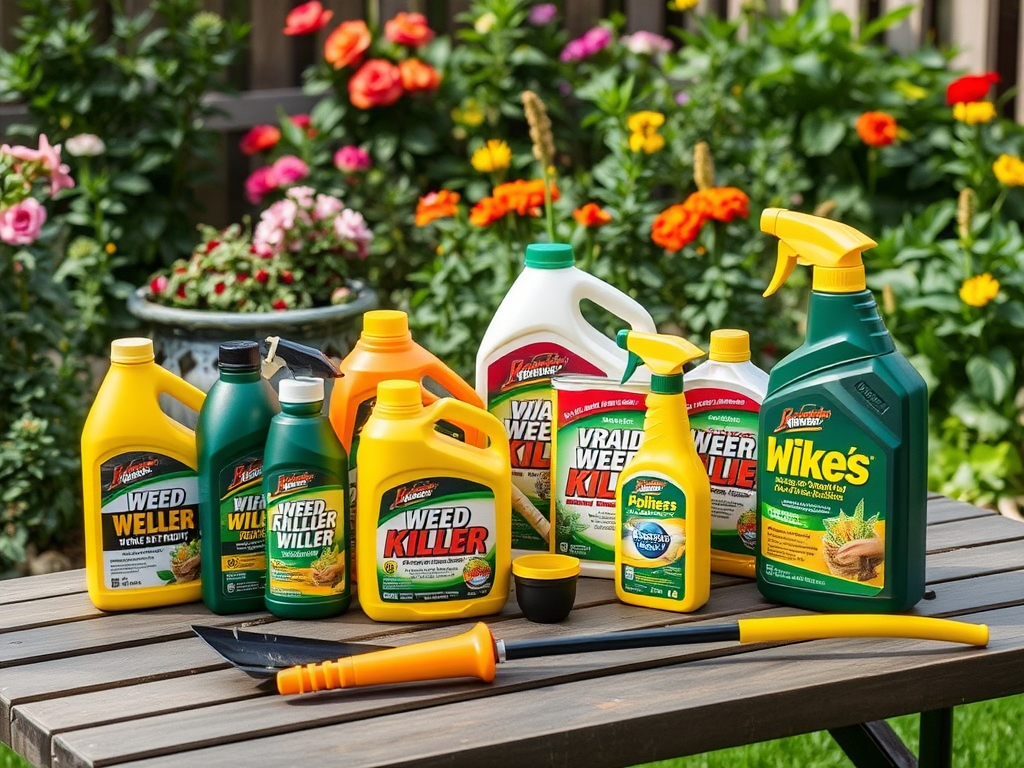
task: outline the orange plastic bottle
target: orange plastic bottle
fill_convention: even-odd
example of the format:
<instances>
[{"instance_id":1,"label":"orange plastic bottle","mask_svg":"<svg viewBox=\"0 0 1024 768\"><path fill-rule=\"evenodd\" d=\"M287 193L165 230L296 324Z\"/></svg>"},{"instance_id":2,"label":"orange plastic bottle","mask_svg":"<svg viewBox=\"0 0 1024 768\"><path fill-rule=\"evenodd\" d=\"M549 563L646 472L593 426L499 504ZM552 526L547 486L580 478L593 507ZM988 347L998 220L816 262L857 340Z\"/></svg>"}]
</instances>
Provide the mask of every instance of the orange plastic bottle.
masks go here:
<instances>
[{"instance_id":1,"label":"orange plastic bottle","mask_svg":"<svg viewBox=\"0 0 1024 768\"><path fill-rule=\"evenodd\" d=\"M338 365L344 376L334 382L329 408L329 419L349 458L350 515L353 538L351 549L352 570L355 574L356 552L357 458L360 433L374 407L378 383L387 380L409 380L419 382L423 405L429 405L444 395L430 391L423 383L429 382L458 400L483 408L483 402L473 388L433 354L413 340L409 327L407 313L397 310L373 310L364 314L362 332L353 349ZM476 427L445 421L438 425L437 429L470 444L482 447L484 438Z\"/></svg>"},{"instance_id":2,"label":"orange plastic bottle","mask_svg":"<svg viewBox=\"0 0 1024 768\"><path fill-rule=\"evenodd\" d=\"M163 413L158 396L164 392L195 411L200 411L206 394L155 363L153 341L147 338L123 338L111 343L111 365L98 391L84 427L81 442L85 524L86 572L89 597L100 610L129 610L195 601L201 598L198 504L197 451L194 432Z\"/></svg>"}]
</instances>

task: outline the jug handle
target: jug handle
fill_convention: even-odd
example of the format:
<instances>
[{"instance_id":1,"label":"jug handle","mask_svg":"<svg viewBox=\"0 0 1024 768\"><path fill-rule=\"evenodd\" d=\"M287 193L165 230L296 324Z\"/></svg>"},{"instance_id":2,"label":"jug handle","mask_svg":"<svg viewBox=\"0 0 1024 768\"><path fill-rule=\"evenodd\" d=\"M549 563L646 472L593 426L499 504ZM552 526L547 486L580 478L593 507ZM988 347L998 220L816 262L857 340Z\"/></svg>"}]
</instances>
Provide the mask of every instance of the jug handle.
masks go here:
<instances>
[{"instance_id":1,"label":"jug handle","mask_svg":"<svg viewBox=\"0 0 1024 768\"><path fill-rule=\"evenodd\" d=\"M490 447L482 442L478 445L468 444L480 450L494 449L500 454L502 463L506 466L510 466L509 443L505 428L499 420L487 411L474 405L452 398L441 398L431 405L430 419L435 425L438 421L445 420L475 428L482 435L490 439Z\"/></svg>"},{"instance_id":2,"label":"jug handle","mask_svg":"<svg viewBox=\"0 0 1024 768\"><path fill-rule=\"evenodd\" d=\"M206 393L160 366L156 366L157 374L157 390L159 394L166 394L198 413L201 409L206 397Z\"/></svg>"},{"instance_id":3,"label":"jug handle","mask_svg":"<svg viewBox=\"0 0 1024 768\"><path fill-rule=\"evenodd\" d=\"M592 343L608 345L615 343L590 323L581 313L580 304L585 299L592 301L626 322L634 330L651 333L656 333L656 328L649 313L640 303L617 288L584 271L583 279L573 285L573 289L570 299L579 316L583 333L587 335Z\"/></svg>"},{"instance_id":4,"label":"jug handle","mask_svg":"<svg viewBox=\"0 0 1024 768\"><path fill-rule=\"evenodd\" d=\"M472 405L480 409L484 409L483 404L475 390L471 387L457 374L442 362L438 361L426 366L423 370L423 376L430 378L446 389L449 394L466 404ZM470 427L466 432L466 442L480 448L487 447L483 432L474 425L470 425L463 420L452 418L451 421L464 429ZM426 394L427 405L431 405L443 398L422 386L422 379L421 386Z\"/></svg>"}]
</instances>

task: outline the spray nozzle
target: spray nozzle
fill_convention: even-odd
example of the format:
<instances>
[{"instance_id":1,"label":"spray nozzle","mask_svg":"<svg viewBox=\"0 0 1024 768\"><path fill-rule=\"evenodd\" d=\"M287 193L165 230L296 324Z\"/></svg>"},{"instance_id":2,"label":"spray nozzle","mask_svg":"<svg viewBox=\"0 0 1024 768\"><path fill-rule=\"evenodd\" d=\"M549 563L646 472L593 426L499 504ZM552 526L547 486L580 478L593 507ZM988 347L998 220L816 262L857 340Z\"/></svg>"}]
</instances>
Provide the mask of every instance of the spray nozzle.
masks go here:
<instances>
[{"instance_id":1,"label":"spray nozzle","mask_svg":"<svg viewBox=\"0 0 1024 768\"><path fill-rule=\"evenodd\" d=\"M779 238L778 255L775 271L770 284L763 295L770 296L784 283L798 263L815 267L812 280L812 289L828 293L850 293L864 290L866 286L861 252L877 245L875 241L849 226L833 220L778 208L767 208L762 213L760 222L761 230Z\"/></svg>"},{"instance_id":2,"label":"spray nozzle","mask_svg":"<svg viewBox=\"0 0 1024 768\"><path fill-rule=\"evenodd\" d=\"M629 352L626 368L621 383L628 381L640 363L645 363L652 373L651 385L653 393L678 394L682 392L683 365L704 355L703 351L687 340L677 336L647 333L623 329L618 332L616 341L619 347Z\"/></svg>"},{"instance_id":3,"label":"spray nozzle","mask_svg":"<svg viewBox=\"0 0 1024 768\"><path fill-rule=\"evenodd\" d=\"M307 376L323 379L338 378L343 375L334 363L321 351L315 348L275 336L270 336L261 344L262 364L262 375L266 380L271 378L285 366L296 376Z\"/></svg>"}]
</instances>

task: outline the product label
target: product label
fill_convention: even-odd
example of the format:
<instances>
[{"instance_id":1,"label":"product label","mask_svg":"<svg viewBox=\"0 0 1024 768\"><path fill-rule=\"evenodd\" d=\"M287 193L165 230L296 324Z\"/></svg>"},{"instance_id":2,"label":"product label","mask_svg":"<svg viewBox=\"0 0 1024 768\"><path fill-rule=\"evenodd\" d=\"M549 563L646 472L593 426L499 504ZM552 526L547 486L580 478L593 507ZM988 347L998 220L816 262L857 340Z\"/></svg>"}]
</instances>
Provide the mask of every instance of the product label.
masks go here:
<instances>
[{"instance_id":1,"label":"product label","mask_svg":"<svg viewBox=\"0 0 1024 768\"><path fill-rule=\"evenodd\" d=\"M875 595L884 588L887 468L883 445L871 439L843 411L824 398L813 403L779 402L764 411L763 486L760 490L761 506L760 550L763 557L759 568L763 577L771 583L850 595ZM850 436L857 436L857 442L851 445Z\"/></svg>"},{"instance_id":2,"label":"product label","mask_svg":"<svg viewBox=\"0 0 1024 768\"><path fill-rule=\"evenodd\" d=\"M613 563L615 542L615 491L619 475L636 453L643 439L643 423L646 410L644 394L614 389L565 390L556 388L554 392L555 418L553 468L555 519L555 551L591 561Z\"/></svg>"},{"instance_id":3,"label":"product label","mask_svg":"<svg viewBox=\"0 0 1024 768\"><path fill-rule=\"evenodd\" d=\"M710 481L711 499L711 550L754 557L756 549L756 480L759 403L742 393L714 388L694 388L686 393L691 430L697 452L705 466Z\"/></svg>"},{"instance_id":4,"label":"product label","mask_svg":"<svg viewBox=\"0 0 1024 768\"><path fill-rule=\"evenodd\" d=\"M101 465L101 521L105 586L113 590L154 587L193 581L200 577L200 547L198 523L198 482L196 471L178 460L156 452L134 451L113 456Z\"/></svg>"},{"instance_id":5,"label":"product label","mask_svg":"<svg viewBox=\"0 0 1024 768\"><path fill-rule=\"evenodd\" d=\"M524 550L548 551L550 540L550 477L552 414L552 396L551 379L554 375L573 373L607 375L604 371L558 344L550 343L533 343L509 353L490 364L487 370L487 402L489 411L503 423L510 440L513 491L512 548Z\"/></svg>"},{"instance_id":6,"label":"product label","mask_svg":"<svg viewBox=\"0 0 1024 768\"><path fill-rule=\"evenodd\" d=\"M464 479L439 476L426 478L391 488L381 496L377 528L376 555L378 585L381 601L391 603L416 603L472 599L487 596L493 587L495 578L497 514L493 490L482 484Z\"/></svg>"},{"instance_id":7,"label":"product label","mask_svg":"<svg viewBox=\"0 0 1024 768\"><path fill-rule=\"evenodd\" d=\"M222 468L219 479L221 563L221 592L228 598L264 594L266 573L265 542L266 526L266 503L262 485L263 458L261 452L253 452Z\"/></svg>"},{"instance_id":8,"label":"product label","mask_svg":"<svg viewBox=\"0 0 1024 768\"><path fill-rule=\"evenodd\" d=\"M292 470L271 473L266 477L267 499L267 591L272 596L298 601L342 594L348 586L348 543L345 537L347 525L346 489L335 476L317 470L299 471Z\"/></svg>"},{"instance_id":9,"label":"product label","mask_svg":"<svg viewBox=\"0 0 1024 768\"><path fill-rule=\"evenodd\" d=\"M647 472L627 477L623 482L620 505L621 570L620 580L623 591L632 594L669 599L682 600L685 596L686 499L682 489L665 476L655 472Z\"/></svg>"}]
</instances>

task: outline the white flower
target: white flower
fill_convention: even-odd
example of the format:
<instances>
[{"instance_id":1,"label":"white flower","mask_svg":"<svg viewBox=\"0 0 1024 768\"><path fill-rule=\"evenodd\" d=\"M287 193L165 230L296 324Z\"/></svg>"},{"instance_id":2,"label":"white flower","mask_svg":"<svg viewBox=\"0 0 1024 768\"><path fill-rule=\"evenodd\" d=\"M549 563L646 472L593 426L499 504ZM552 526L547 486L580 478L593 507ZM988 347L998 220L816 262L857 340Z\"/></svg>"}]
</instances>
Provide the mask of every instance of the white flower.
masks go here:
<instances>
[{"instance_id":1,"label":"white flower","mask_svg":"<svg viewBox=\"0 0 1024 768\"><path fill-rule=\"evenodd\" d=\"M69 138L64 143L64 148L70 155L81 157L89 157L99 155L105 152L106 146L102 139L96 135L88 133L82 133Z\"/></svg>"}]
</instances>

